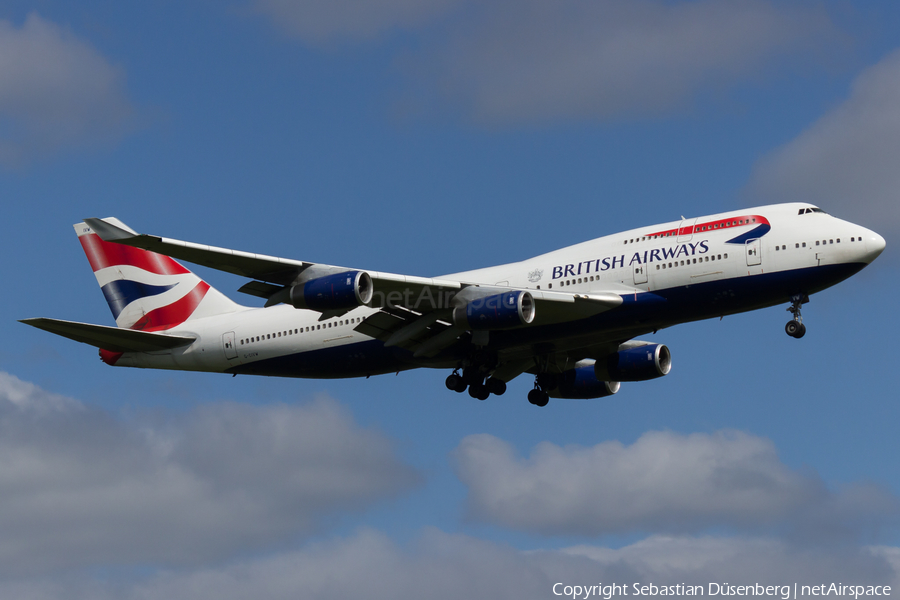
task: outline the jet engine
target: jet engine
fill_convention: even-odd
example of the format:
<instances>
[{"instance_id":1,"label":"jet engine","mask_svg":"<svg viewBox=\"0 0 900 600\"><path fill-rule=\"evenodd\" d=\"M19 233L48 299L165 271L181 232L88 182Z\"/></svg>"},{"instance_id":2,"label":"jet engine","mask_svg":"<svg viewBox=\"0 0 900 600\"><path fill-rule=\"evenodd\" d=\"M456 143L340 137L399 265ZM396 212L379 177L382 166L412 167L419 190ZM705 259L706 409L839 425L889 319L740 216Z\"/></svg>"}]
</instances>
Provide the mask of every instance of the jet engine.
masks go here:
<instances>
[{"instance_id":1,"label":"jet engine","mask_svg":"<svg viewBox=\"0 0 900 600\"><path fill-rule=\"evenodd\" d=\"M547 382L547 375L539 376L543 379L542 383L547 387L548 395L553 398L572 399L591 399L600 398L612 395L619 391L620 385L617 381L606 381L598 380L594 371L594 361L589 359L577 362L576 367L558 374L552 375L552 381Z\"/></svg>"},{"instance_id":2,"label":"jet engine","mask_svg":"<svg viewBox=\"0 0 900 600\"><path fill-rule=\"evenodd\" d=\"M453 323L459 327L471 330L493 330L510 328L528 324L534 320L535 312L535 305L533 297L529 292L517 290L478 298L469 301L466 305L456 307L453 312Z\"/></svg>"},{"instance_id":3,"label":"jet engine","mask_svg":"<svg viewBox=\"0 0 900 600\"><path fill-rule=\"evenodd\" d=\"M594 372L597 379L603 381L624 381L628 382L649 380L663 376L669 373L671 369L671 354L667 347L661 344L647 344L621 350L595 363Z\"/></svg>"},{"instance_id":4,"label":"jet engine","mask_svg":"<svg viewBox=\"0 0 900 600\"><path fill-rule=\"evenodd\" d=\"M290 304L296 308L303 309L310 309L320 311L350 309L368 303L372 298L374 292L373 283L370 275L363 271L347 271L324 276L293 286L290 290Z\"/></svg>"}]
</instances>

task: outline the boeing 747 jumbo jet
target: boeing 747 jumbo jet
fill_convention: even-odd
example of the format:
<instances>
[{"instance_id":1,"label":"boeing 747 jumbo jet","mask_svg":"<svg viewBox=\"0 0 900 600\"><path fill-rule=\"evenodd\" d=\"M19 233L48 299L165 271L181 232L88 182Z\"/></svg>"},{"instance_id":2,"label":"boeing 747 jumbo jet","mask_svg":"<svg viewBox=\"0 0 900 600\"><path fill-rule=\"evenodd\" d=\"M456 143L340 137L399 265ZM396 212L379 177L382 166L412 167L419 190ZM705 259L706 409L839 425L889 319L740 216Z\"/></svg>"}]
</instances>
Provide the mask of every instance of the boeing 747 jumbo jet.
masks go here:
<instances>
[{"instance_id":1,"label":"boeing 747 jumbo jet","mask_svg":"<svg viewBox=\"0 0 900 600\"><path fill-rule=\"evenodd\" d=\"M73 226L118 326L112 327L44 318L26 319L22 322L98 348L103 363L118 366L309 378L365 377L423 367L453 370L446 380L447 388L482 400L505 393L508 382L526 372L535 377L528 401L544 407L550 398L598 398L617 393L621 382L644 381L668 374L672 358L666 345L632 339L673 325L788 303L792 318L784 328L790 337L801 338L807 331L800 312L810 295L834 285L864 268L884 251L885 239L871 230L833 217L813 205L795 203L760 207L644 227L588 241L519 262L435 278L405 276L270 257L136 233L115 218L88 219ZM250 278L238 291L265 299L264 308L239 305L220 293L172 258Z\"/></svg>"}]
</instances>

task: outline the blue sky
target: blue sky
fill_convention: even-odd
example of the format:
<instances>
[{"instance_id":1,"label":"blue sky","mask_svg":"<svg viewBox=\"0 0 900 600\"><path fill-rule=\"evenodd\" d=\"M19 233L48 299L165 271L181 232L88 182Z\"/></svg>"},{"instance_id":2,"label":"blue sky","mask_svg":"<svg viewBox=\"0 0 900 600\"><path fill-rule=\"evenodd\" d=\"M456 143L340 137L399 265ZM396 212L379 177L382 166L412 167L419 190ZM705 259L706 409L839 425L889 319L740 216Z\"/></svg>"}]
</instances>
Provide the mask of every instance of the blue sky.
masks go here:
<instances>
[{"instance_id":1,"label":"blue sky","mask_svg":"<svg viewBox=\"0 0 900 600\"><path fill-rule=\"evenodd\" d=\"M168 2L128 3L4 2L0 11L0 179L5 227L0 362L0 585L2 597L141 598L552 597L553 582L846 582L900 585L900 480L894 390L900 171L900 7L891 2L572 2L435 0ZM15 319L45 316L111 325L113 321L70 226L83 217L116 216L138 231L267 254L397 273L437 275L517 260L627 228L747 206L803 200L883 234L888 249L873 265L803 307L808 336L798 341L784 335L785 307L676 327L651 336L673 350L674 370L661 380L626 385L612 399L527 404L528 378L513 381L506 395L482 403L444 390L444 372L418 371L363 380L285 380L108 368L91 348L18 324ZM201 277L236 300L242 279L197 268Z\"/></svg>"}]
</instances>

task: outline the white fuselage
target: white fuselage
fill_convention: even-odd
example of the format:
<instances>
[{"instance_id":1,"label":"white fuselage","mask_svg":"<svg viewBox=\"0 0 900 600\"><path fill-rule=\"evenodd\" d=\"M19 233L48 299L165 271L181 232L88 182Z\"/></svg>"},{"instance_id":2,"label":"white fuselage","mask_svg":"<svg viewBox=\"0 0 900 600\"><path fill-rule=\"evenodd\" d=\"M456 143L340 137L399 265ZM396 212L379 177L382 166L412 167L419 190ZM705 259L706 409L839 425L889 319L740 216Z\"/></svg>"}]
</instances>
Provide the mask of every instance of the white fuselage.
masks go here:
<instances>
[{"instance_id":1,"label":"white fuselage","mask_svg":"<svg viewBox=\"0 0 900 600\"><path fill-rule=\"evenodd\" d=\"M441 279L488 285L583 294L613 291L627 299L663 299L664 305L638 302L620 318L614 309L607 317L530 330L527 325L496 341L501 351L504 344L521 346L551 340L559 349L576 354L595 340L620 340L677 323L745 311L788 301L793 294L813 294L851 275L873 260L885 247L881 235L800 203L759 207L639 228L591 240L518 262L445 276ZM364 306L325 319L321 313L281 304L265 308L245 308L234 313L186 321L168 333L197 338L190 346L162 352L126 352L114 363L121 366L311 377L359 376L454 362L419 362L354 329L377 310ZM252 365L266 365L257 372Z\"/></svg>"}]
</instances>

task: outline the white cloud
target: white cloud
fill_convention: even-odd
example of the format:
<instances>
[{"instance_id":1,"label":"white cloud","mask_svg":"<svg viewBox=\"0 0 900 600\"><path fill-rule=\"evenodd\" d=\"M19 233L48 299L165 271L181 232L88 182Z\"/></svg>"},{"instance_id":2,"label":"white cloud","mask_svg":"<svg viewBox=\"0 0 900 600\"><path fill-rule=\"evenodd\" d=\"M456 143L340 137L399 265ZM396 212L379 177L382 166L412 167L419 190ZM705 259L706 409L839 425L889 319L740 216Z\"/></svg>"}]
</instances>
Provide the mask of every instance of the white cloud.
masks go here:
<instances>
[{"instance_id":1,"label":"white cloud","mask_svg":"<svg viewBox=\"0 0 900 600\"><path fill-rule=\"evenodd\" d=\"M0 598L183 600L381 598L548 598L554 583L639 582L662 584L725 582L777 584L832 581L900 585L900 549L891 546L865 547L843 539L811 545L777 537L700 537L655 535L619 549L589 544L554 550L523 551L501 543L427 528L407 545L374 530L293 546L322 521L406 490L418 476L396 458L385 436L359 427L331 400L302 405L248 406L229 402L209 404L161 422L128 422L0 372ZM522 507L558 510L590 527L597 516L582 499L623 512L624 500L640 503L626 519L668 527L664 511L689 523L699 511L712 511L714 524L742 520L732 512L742 511L750 523L768 522L795 513L798 500L805 502L801 511L846 521L846 513L879 517L885 514L884 494L864 490L857 494L831 494L815 476L800 474L782 465L769 441L739 433L682 435L652 432L628 447L611 442L590 448L538 446L529 460L518 459L506 443L487 435L465 437L456 452L461 476L476 493L489 484L466 479L493 476L491 496L513 488L528 503L504 505L513 518L522 520Z\"/></svg>"},{"instance_id":2,"label":"white cloud","mask_svg":"<svg viewBox=\"0 0 900 600\"><path fill-rule=\"evenodd\" d=\"M322 521L407 490L418 482L418 475L395 457L391 444L382 434L358 427L335 402L325 399L302 405L249 406L225 402L204 406L184 415L174 415L163 425L125 423L102 411L57 398L7 374L1 374L0 387L0 574L49 572L70 567L118 564L197 564L291 539L315 531Z\"/></svg>"},{"instance_id":3,"label":"white cloud","mask_svg":"<svg viewBox=\"0 0 900 600\"><path fill-rule=\"evenodd\" d=\"M896 50L858 76L846 101L822 117L794 139L764 157L757 163L747 191L753 202L805 201L814 203L841 216L872 226L884 233L900 233L900 171L895 163L900 153L900 50Z\"/></svg>"},{"instance_id":4,"label":"white cloud","mask_svg":"<svg viewBox=\"0 0 900 600\"><path fill-rule=\"evenodd\" d=\"M62 148L89 145L116 139L129 128L133 110L125 94L123 73L87 42L77 37L69 30L31 13L20 28L8 21L0 21L0 163L7 166L18 165Z\"/></svg>"},{"instance_id":5,"label":"white cloud","mask_svg":"<svg viewBox=\"0 0 900 600\"><path fill-rule=\"evenodd\" d=\"M274 26L309 43L318 45L338 41L369 40L387 32L419 26L439 16L454 4L460 4L460 0L256 0L255 5L256 10L270 18Z\"/></svg>"},{"instance_id":6,"label":"white cloud","mask_svg":"<svg viewBox=\"0 0 900 600\"><path fill-rule=\"evenodd\" d=\"M760 79L774 69L808 68L808 58L840 38L824 8L751 0L724 3L712 0L670 2L662 0L575 0L554 3L541 0L377 0L363 3L356 0L255 0L256 11L267 16L274 26L308 44L319 46L373 40L383 34L403 30L416 42L400 60L410 85L403 109L427 112L440 104L486 125L578 119L599 121L656 116L689 107L700 93L719 92L747 79Z\"/></svg>"},{"instance_id":7,"label":"white cloud","mask_svg":"<svg viewBox=\"0 0 900 600\"><path fill-rule=\"evenodd\" d=\"M897 564L891 558L899 549L836 546L802 549L772 538L706 538L654 536L618 549L583 545L559 550L522 551L499 543L428 529L407 545L401 545L378 531L366 530L349 537L309 545L300 549L215 567L161 573L139 581L130 580L117 589L109 585L81 581L55 587L47 583L18 582L16 588L0 586L0 596L12 588L20 598L33 588L42 590L45 598L130 598L136 600L235 600L249 597L270 600L366 598L370 600L420 598L456 600L460 598L533 599L553 598L553 584L588 585L616 583L631 586L635 582L659 585L693 584L707 586L709 582L766 585L817 584L832 582L897 586L900 580Z\"/></svg>"},{"instance_id":8,"label":"white cloud","mask_svg":"<svg viewBox=\"0 0 900 600\"><path fill-rule=\"evenodd\" d=\"M536 446L528 459L520 459L509 443L487 434L465 437L455 452L458 476L468 487L468 507L472 517L515 529L551 535L598 535L623 532L700 531L721 527L749 530L785 530L805 540L853 535L885 525L897 514L897 498L872 486L856 486L839 493L830 492L816 475L793 470L782 464L771 441L741 432L682 435L670 432L648 432L628 447L612 440L592 447L562 447L546 442Z\"/></svg>"},{"instance_id":9,"label":"white cloud","mask_svg":"<svg viewBox=\"0 0 900 600\"><path fill-rule=\"evenodd\" d=\"M832 23L823 11L756 0L723 3L712 0L673 3L656 0L617 0L550 3L539 0L496 0L449 24L445 42L425 45L426 57L416 61L420 74L439 95L456 103L477 121L488 123L508 123L572 119L601 120L659 115L689 106L698 94L711 89L722 89L740 81L759 78L767 69L776 68L836 37Z\"/></svg>"}]
</instances>

